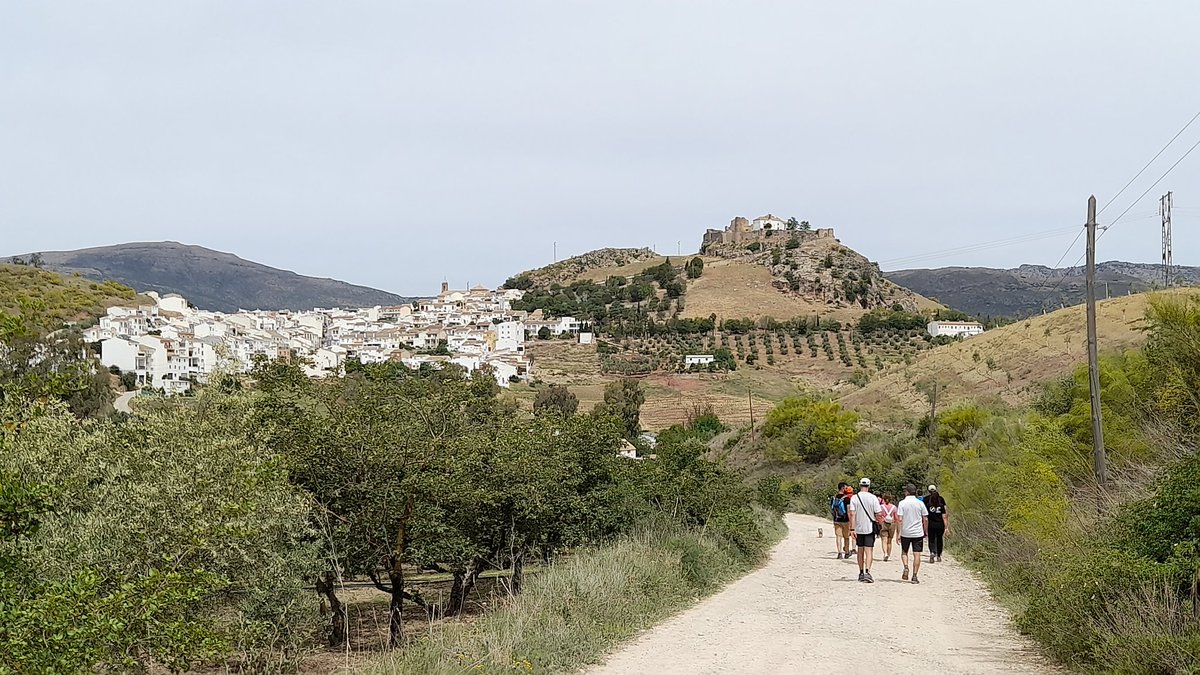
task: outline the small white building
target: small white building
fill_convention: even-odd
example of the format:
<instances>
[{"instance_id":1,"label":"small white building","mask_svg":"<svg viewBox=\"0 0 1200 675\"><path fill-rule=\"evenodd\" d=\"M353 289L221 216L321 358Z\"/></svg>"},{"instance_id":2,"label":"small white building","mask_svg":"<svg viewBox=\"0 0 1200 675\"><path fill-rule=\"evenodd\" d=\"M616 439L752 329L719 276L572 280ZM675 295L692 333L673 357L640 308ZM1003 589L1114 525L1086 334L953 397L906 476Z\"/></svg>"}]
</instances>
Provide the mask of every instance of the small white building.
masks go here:
<instances>
[{"instance_id":1,"label":"small white building","mask_svg":"<svg viewBox=\"0 0 1200 675\"><path fill-rule=\"evenodd\" d=\"M581 331L578 335L578 343L581 345L590 345L594 343L594 334L589 331Z\"/></svg>"},{"instance_id":2,"label":"small white building","mask_svg":"<svg viewBox=\"0 0 1200 675\"><path fill-rule=\"evenodd\" d=\"M983 326L978 322L946 321L932 321L927 326L928 333L934 337L944 336L955 337L969 337L978 335L984 332Z\"/></svg>"},{"instance_id":3,"label":"small white building","mask_svg":"<svg viewBox=\"0 0 1200 675\"><path fill-rule=\"evenodd\" d=\"M715 355L685 355L684 360L685 366L699 365L700 366L707 365L715 362Z\"/></svg>"}]
</instances>

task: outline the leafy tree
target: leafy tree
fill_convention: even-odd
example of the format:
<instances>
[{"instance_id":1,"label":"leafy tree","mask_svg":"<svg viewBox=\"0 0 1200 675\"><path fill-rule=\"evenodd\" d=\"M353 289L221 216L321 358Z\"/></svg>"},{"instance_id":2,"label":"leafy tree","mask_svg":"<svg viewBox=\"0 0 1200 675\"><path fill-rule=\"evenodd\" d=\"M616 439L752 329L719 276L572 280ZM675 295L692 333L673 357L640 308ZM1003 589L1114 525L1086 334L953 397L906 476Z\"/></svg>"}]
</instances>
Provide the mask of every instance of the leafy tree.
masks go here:
<instances>
[{"instance_id":1,"label":"leafy tree","mask_svg":"<svg viewBox=\"0 0 1200 675\"><path fill-rule=\"evenodd\" d=\"M28 264L36 268L41 269L44 265L44 261L43 257L41 253L34 253L29 256Z\"/></svg>"},{"instance_id":2,"label":"leafy tree","mask_svg":"<svg viewBox=\"0 0 1200 675\"><path fill-rule=\"evenodd\" d=\"M118 425L109 421L80 425L59 402L30 407L6 401L0 412L0 511L11 512L16 501L19 519L0 518L0 546L7 561L0 596L0 671L147 670L152 663L178 669L237 650L250 670L261 669L299 645L316 615L312 603L303 602L305 580L318 565L314 533L308 526L308 498L289 483L280 458L270 450L248 443L241 433L248 408L245 398L229 398L213 390L194 400L164 402Z\"/></svg>"},{"instance_id":3,"label":"leafy tree","mask_svg":"<svg viewBox=\"0 0 1200 675\"><path fill-rule=\"evenodd\" d=\"M552 332L548 326L542 326L537 333L537 338L540 340L549 340L552 336Z\"/></svg>"},{"instance_id":4,"label":"leafy tree","mask_svg":"<svg viewBox=\"0 0 1200 675\"><path fill-rule=\"evenodd\" d=\"M725 347L721 347L714 350L714 362L718 368L730 371L736 370L737 366L736 360L733 355L730 349Z\"/></svg>"},{"instance_id":5,"label":"leafy tree","mask_svg":"<svg viewBox=\"0 0 1200 675\"><path fill-rule=\"evenodd\" d=\"M786 223L786 229L790 231L796 230L799 226L799 222L793 217L789 217Z\"/></svg>"},{"instance_id":6,"label":"leafy tree","mask_svg":"<svg viewBox=\"0 0 1200 675\"><path fill-rule=\"evenodd\" d=\"M639 381L631 378L623 378L608 384L605 389L603 403L598 407L602 413L607 412L621 419L627 438L634 438L641 432L640 421L640 409L645 401L644 389Z\"/></svg>"},{"instance_id":7,"label":"leafy tree","mask_svg":"<svg viewBox=\"0 0 1200 675\"><path fill-rule=\"evenodd\" d=\"M505 289L528 290L533 287L534 281L528 273L524 273L508 278L503 285Z\"/></svg>"},{"instance_id":8,"label":"leafy tree","mask_svg":"<svg viewBox=\"0 0 1200 675\"><path fill-rule=\"evenodd\" d=\"M768 442L768 451L771 456L781 461L818 463L829 457L844 454L858 437L857 426L858 417L855 413L842 411L840 405L834 402L804 398L789 398L781 402L767 415L763 430Z\"/></svg>"},{"instance_id":9,"label":"leafy tree","mask_svg":"<svg viewBox=\"0 0 1200 675\"><path fill-rule=\"evenodd\" d=\"M85 350L81 335L76 331L58 331L48 334L35 328L44 308L34 303L24 302L21 316L14 316L0 312L0 403L6 399L29 400L53 398L65 401L76 415L82 417L101 417L111 413L113 396L108 381L108 374L95 359L82 357Z\"/></svg>"},{"instance_id":10,"label":"leafy tree","mask_svg":"<svg viewBox=\"0 0 1200 675\"><path fill-rule=\"evenodd\" d=\"M539 390L534 400L533 407L535 411L554 411L565 416L573 415L577 411L579 403L577 396L564 385L551 384L549 387Z\"/></svg>"},{"instance_id":11,"label":"leafy tree","mask_svg":"<svg viewBox=\"0 0 1200 675\"><path fill-rule=\"evenodd\" d=\"M689 260L685 267L686 276L690 279L696 279L702 276L704 266L704 262L702 258L697 256Z\"/></svg>"}]
</instances>

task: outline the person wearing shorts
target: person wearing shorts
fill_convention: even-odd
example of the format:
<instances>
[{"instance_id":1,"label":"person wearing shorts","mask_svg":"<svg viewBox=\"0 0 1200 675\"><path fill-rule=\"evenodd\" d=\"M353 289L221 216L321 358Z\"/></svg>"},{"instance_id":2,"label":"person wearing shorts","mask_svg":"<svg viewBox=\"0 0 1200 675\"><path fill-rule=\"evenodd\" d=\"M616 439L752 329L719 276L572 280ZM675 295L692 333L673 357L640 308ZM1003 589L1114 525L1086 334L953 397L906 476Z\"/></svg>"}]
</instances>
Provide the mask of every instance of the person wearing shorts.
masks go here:
<instances>
[{"instance_id":1,"label":"person wearing shorts","mask_svg":"<svg viewBox=\"0 0 1200 675\"><path fill-rule=\"evenodd\" d=\"M880 532L879 536L882 544L882 551L884 555L883 561L888 562L892 550L894 540L898 531L898 525L896 521L896 512L897 508L890 493L886 493L881 496L882 508L882 520L880 524Z\"/></svg>"},{"instance_id":2,"label":"person wearing shorts","mask_svg":"<svg viewBox=\"0 0 1200 675\"><path fill-rule=\"evenodd\" d=\"M928 532L929 512L924 502L916 498L916 485L910 484L905 486L906 497L898 504L896 514L899 526L902 553L901 558L904 566L902 580L909 580L909 551L913 551L913 563L911 581L915 584L919 583L918 575L921 562L921 554L923 550L924 539Z\"/></svg>"},{"instance_id":3,"label":"person wearing shorts","mask_svg":"<svg viewBox=\"0 0 1200 675\"><path fill-rule=\"evenodd\" d=\"M857 557L860 569L859 582L874 583L870 572L875 544L877 523L882 513L882 507L877 497L870 492L871 480L865 477L860 480L860 489L850 501L849 510L851 526L855 534L858 552Z\"/></svg>"},{"instance_id":4,"label":"person wearing shorts","mask_svg":"<svg viewBox=\"0 0 1200 675\"><path fill-rule=\"evenodd\" d=\"M837 491L831 500L831 513L835 535L835 543L837 551L837 559L849 559L852 552L851 543L851 532L848 510L848 496L847 492L850 488L849 483L839 482Z\"/></svg>"}]
</instances>

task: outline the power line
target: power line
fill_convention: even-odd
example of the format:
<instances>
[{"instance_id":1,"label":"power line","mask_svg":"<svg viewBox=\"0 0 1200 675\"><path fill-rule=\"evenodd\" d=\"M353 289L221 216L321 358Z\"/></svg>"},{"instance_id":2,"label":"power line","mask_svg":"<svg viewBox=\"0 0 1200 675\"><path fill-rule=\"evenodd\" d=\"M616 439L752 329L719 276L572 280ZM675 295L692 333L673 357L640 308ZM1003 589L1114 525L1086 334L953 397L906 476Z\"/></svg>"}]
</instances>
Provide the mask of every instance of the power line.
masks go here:
<instances>
[{"instance_id":1,"label":"power line","mask_svg":"<svg viewBox=\"0 0 1200 675\"><path fill-rule=\"evenodd\" d=\"M880 261L877 262L882 265L911 262L928 259L934 259L951 255L966 253L995 248L1042 239L1053 238L1073 231L1077 228L1071 227L1048 231L1025 234L1003 239L966 245L959 247L945 249Z\"/></svg>"},{"instance_id":2,"label":"power line","mask_svg":"<svg viewBox=\"0 0 1200 675\"><path fill-rule=\"evenodd\" d=\"M1114 196L1107 201L1097 214L1097 217L1114 202L1200 117L1200 111L1198 111ZM1156 185L1197 146L1193 145L1173 166L1137 199L1132 202L1121 215L1108 226L1116 223ZM1053 268L1058 268L1077 243L1085 231L1081 229L1063 254L1055 264ZM1082 254L1071 267L1077 266L1083 258ZM1065 278L1065 275L1051 291L1053 293ZM1107 231L1107 227L1105 227L1098 238L1102 238Z\"/></svg>"},{"instance_id":3,"label":"power line","mask_svg":"<svg viewBox=\"0 0 1200 675\"><path fill-rule=\"evenodd\" d=\"M1174 143L1176 139L1186 131L1200 116L1200 110L1149 160L1112 198L1110 198L1097 214L1097 217L1122 194L1131 185Z\"/></svg>"}]
</instances>

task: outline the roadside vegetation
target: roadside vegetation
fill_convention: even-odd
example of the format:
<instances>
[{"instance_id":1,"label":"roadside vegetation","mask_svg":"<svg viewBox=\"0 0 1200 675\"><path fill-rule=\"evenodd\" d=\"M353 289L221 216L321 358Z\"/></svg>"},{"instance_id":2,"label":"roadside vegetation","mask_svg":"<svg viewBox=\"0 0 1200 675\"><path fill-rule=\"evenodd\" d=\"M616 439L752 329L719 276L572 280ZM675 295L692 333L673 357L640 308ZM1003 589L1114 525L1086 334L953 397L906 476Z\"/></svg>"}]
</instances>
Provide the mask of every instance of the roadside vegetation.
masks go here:
<instances>
[{"instance_id":1,"label":"roadside vegetation","mask_svg":"<svg viewBox=\"0 0 1200 675\"><path fill-rule=\"evenodd\" d=\"M1086 367L1046 386L1034 404L1022 407L965 403L939 413L933 427L929 418L912 420L906 432L860 430L853 443L845 443L848 418L831 403L787 401L768 417L761 435L731 440L731 456L764 458L755 471L783 475L782 490L796 508L825 515L827 499L838 481L867 474L880 491L898 492L904 484L937 484L950 504L953 550L979 569L1015 608L1018 625L1062 663L1084 671L1155 673L1193 672L1200 657L1200 456L1200 297L1165 294L1150 300L1145 320L1148 339L1143 348L1102 355L1100 367L1109 481L1101 490L1092 474L1090 414ZM779 438L788 438L787 449L800 448L792 454L778 452ZM813 456L802 449L815 445L822 450Z\"/></svg>"},{"instance_id":2,"label":"roadside vegetation","mask_svg":"<svg viewBox=\"0 0 1200 675\"><path fill-rule=\"evenodd\" d=\"M495 670L525 663L535 673L594 660L615 642L752 566L764 555L779 521L757 504L759 492L725 464L704 457L708 442L723 426L703 409L687 424L663 434L656 460L632 460L617 453L641 432L642 385L632 380L614 381L596 408L582 412L568 390L554 390L529 413L502 399L490 372L467 378L457 368L411 370L398 364L358 365L341 378L308 379L297 362L260 362L249 376L219 374L195 396L142 401L133 417L72 404L103 376L81 350L56 347L59 338L33 329L23 315L3 317L0 359L0 672L179 671L213 666L240 672L289 672L320 651L361 646L363 625L351 621L351 587L368 586L385 604L383 637L401 663L451 663L462 653ZM479 650L474 626L494 626L512 646ZM605 581L604 593L585 599L578 585L584 573ZM445 584L422 584L432 572Z\"/></svg>"}]
</instances>

